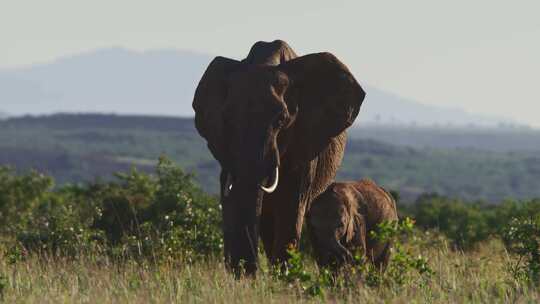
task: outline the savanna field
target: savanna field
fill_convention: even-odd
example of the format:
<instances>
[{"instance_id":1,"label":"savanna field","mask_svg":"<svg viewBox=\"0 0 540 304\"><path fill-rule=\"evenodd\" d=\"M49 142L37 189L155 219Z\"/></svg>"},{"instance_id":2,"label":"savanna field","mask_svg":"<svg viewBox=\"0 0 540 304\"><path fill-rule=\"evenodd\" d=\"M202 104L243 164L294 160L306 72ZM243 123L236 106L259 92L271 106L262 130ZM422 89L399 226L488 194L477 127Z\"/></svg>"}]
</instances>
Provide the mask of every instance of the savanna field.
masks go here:
<instances>
[{"instance_id":1,"label":"savanna field","mask_svg":"<svg viewBox=\"0 0 540 304\"><path fill-rule=\"evenodd\" d=\"M304 236L300 251L292 251L287 269L274 269L267 264L264 254L260 253L261 266L257 278L235 280L226 270L222 261L221 213L217 197L203 192L193 178L170 160L162 156L152 174L133 169L117 173L114 178L78 184L55 184L53 177L34 171L18 172L8 168L0 169L0 229L1 233L0 296L5 303L268 303L325 302L380 303L420 303L433 302L458 303L537 302L540 298L537 287L540 282L540 200L509 200L497 205L450 198L433 194L420 196L412 203L398 202L401 223L381 225L373 237L394 241L392 257L386 271L382 273L358 258L356 264L334 277L328 270L318 269L311 256L309 244ZM392 192L399 199L399 192Z\"/></svg>"},{"instance_id":2,"label":"savanna field","mask_svg":"<svg viewBox=\"0 0 540 304\"><path fill-rule=\"evenodd\" d=\"M4 1L0 0L0 259L0 303L26 304L297 303L540 303L540 92L538 85L540 66L540 1L278 1L188 1Z\"/></svg>"}]
</instances>

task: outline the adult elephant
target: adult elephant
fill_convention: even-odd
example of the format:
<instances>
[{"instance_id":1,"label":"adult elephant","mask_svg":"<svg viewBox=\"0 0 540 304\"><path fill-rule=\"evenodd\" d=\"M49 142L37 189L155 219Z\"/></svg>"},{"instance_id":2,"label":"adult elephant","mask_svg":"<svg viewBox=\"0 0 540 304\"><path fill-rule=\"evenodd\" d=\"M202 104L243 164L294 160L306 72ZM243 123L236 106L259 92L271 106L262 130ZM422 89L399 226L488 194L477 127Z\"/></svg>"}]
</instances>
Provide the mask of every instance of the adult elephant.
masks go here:
<instances>
[{"instance_id":1,"label":"adult elephant","mask_svg":"<svg viewBox=\"0 0 540 304\"><path fill-rule=\"evenodd\" d=\"M200 134L207 140L209 150L221 165L221 196L224 236L224 250L226 263L237 273L241 264L248 274L254 274L257 268L258 238L260 233L267 256L273 264L287 259L287 249L298 244L306 209L312 199L322 192L333 180L342 160L346 141L346 129L352 124L359 112L365 93L345 65L330 53L319 53L298 57L286 42L277 40L272 42L256 42L242 62L218 56L210 63L200 81L194 96L195 125Z\"/></svg>"}]
</instances>

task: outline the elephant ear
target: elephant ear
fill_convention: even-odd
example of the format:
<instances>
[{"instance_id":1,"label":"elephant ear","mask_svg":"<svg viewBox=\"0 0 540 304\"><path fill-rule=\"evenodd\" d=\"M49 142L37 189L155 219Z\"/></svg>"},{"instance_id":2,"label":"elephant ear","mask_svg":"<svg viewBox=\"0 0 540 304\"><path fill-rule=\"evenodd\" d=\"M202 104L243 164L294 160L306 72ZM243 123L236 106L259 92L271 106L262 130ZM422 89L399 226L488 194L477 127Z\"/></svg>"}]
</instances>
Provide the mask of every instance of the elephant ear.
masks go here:
<instances>
[{"instance_id":1,"label":"elephant ear","mask_svg":"<svg viewBox=\"0 0 540 304\"><path fill-rule=\"evenodd\" d=\"M229 74L236 69L239 65L238 61L222 57L216 57L208 66L199 83L196 89L192 106L195 111L195 126L201 136L205 138L208 143L208 147L213 155L220 163L223 166L227 157L225 147L225 139L223 135L223 126L222 111L227 92L227 79Z\"/></svg>"},{"instance_id":2,"label":"elephant ear","mask_svg":"<svg viewBox=\"0 0 540 304\"><path fill-rule=\"evenodd\" d=\"M306 147L310 147L311 153L316 154L328 143L331 138L340 134L353 123L359 112L362 103L365 97L365 93L346 66L330 53L317 53L299 57L282 64L279 68L289 77L290 85L285 96L288 107L298 108L297 124L304 138Z\"/></svg>"}]
</instances>

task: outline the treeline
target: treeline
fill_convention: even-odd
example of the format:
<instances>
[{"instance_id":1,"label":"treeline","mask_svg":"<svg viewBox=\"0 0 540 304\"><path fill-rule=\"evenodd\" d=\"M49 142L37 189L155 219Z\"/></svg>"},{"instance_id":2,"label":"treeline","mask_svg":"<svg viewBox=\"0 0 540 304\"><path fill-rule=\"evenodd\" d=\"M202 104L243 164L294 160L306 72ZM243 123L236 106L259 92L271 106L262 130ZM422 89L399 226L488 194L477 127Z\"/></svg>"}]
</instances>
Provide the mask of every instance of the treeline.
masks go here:
<instances>
[{"instance_id":1,"label":"treeline","mask_svg":"<svg viewBox=\"0 0 540 304\"><path fill-rule=\"evenodd\" d=\"M95 243L125 253L133 254L132 250L136 248L136 253L156 253L155 245L159 244L160 250L194 254L218 253L221 247L220 208L217 197L207 194L197 186L192 175L186 173L167 158L161 156L153 174L132 170L125 173L116 173L113 181L98 181L78 185L66 184L55 188L54 178L35 171L24 174L16 174L13 170L4 167L0 169L0 234L5 239L19 242L26 249L67 251L73 253ZM456 249L465 250L473 249L479 243L493 237L503 237L514 219L540 220L540 199L521 201L509 200L497 205L480 202L470 202L434 194L424 194L412 204L397 203L401 218L410 217L415 220L418 228L438 232L448 238ZM145 248L145 244L153 245Z\"/></svg>"},{"instance_id":2,"label":"treeline","mask_svg":"<svg viewBox=\"0 0 540 304\"><path fill-rule=\"evenodd\" d=\"M469 202L458 199L446 197L435 194L424 194L413 205L399 205L401 217L408 216L415 219L417 226L423 229L439 232L448 238L456 249L465 250L473 249L481 242L493 237L505 239L510 228L516 219L527 220L540 224L540 199L535 199L522 201L508 200L499 204L489 204L482 202Z\"/></svg>"},{"instance_id":3,"label":"treeline","mask_svg":"<svg viewBox=\"0 0 540 304\"><path fill-rule=\"evenodd\" d=\"M60 114L50 116L13 118L0 122L0 165L14 166L21 173L36 168L54 177L59 185L66 183L91 182L97 179L112 180L116 171L126 171L133 165L143 172L152 172L159 155L166 154L188 172L194 172L196 181L209 193L218 193L219 166L210 154L203 139L197 133L190 118L100 115L96 114ZM470 201L481 199L491 203L500 202L507 198L528 199L540 196L540 188L537 183L540 178L540 154L536 151L528 151L519 145L509 145L515 152L497 152L477 149L449 149L425 148L420 144L413 146L405 146L383 143L384 135L377 139L355 139L355 132L369 133L373 138L378 136L377 129L352 130L343 163L339 171L338 180L348 180L369 177L387 188L399 190L403 202L414 202L421 194L433 192ZM398 137L403 136L406 141L415 136L399 130L394 130ZM391 135L388 129L385 134Z\"/></svg>"},{"instance_id":4,"label":"treeline","mask_svg":"<svg viewBox=\"0 0 540 304\"><path fill-rule=\"evenodd\" d=\"M11 118L0 122L0 129L9 128L32 127L42 127L61 130L86 129L90 128L113 129L138 129L160 131L169 131L180 132L182 131L193 132L195 129L191 118L170 117L162 116L123 115L104 114L55 114L47 116L24 116Z\"/></svg>"},{"instance_id":5,"label":"treeline","mask_svg":"<svg viewBox=\"0 0 540 304\"><path fill-rule=\"evenodd\" d=\"M540 130L531 128L521 127L512 128L508 127L491 128L475 127L444 126L436 127L404 126L363 125L350 130L349 134L352 138L359 139L374 139L386 143L390 143L396 145L420 148L453 149L472 149L496 152L535 152L540 151Z\"/></svg>"}]
</instances>

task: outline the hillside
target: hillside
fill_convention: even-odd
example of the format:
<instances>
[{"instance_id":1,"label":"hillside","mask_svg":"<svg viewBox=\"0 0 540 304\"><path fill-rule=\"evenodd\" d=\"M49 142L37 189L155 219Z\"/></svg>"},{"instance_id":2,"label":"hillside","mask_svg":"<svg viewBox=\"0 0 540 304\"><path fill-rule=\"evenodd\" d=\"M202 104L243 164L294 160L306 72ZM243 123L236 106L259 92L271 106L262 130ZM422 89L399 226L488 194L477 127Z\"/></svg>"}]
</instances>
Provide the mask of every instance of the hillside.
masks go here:
<instances>
[{"instance_id":1,"label":"hillside","mask_svg":"<svg viewBox=\"0 0 540 304\"><path fill-rule=\"evenodd\" d=\"M117 112L157 114L174 113L178 115L186 115L191 112L190 102L196 82L201 75L211 56L184 51L171 51L165 50L142 53L132 52L124 49L110 48L61 59L52 63L16 70L0 70L0 100L4 101L2 105L4 110L14 114L47 114L57 112L101 112L110 113Z\"/></svg>"},{"instance_id":2,"label":"hillside","mask_svg":"<svg viewBox=\"0 0 540 304\"><path fill-rule=\"evenodd\" d=\"M362 108L361 113L356 122L356 125L373 124L377 125L404 126L410 125L426 127L439 126L469 126L469 125L494 127L502 123L507 123L514 124L514 122L508 118L470 113L459 108L443 107L427 105L408 98L404 98L398 95L378 88L367 86L367 96Z\"/></svg>"},{"instance_id":3,"label":"hillside","mask_svg":"<svg viewBox=\"0 0 540 304\"><path fill-rule=\"evenodd\" d=\"M349 137L356 139L369 139L391 144L416 148L459 149L464 149L483 150L495 152L515 152L519 151L528 152L535 152L540 151L540 130L522 127L502 126L496 128L466 127L441 127L395 126L383 125L363 124L360 126L349 130Z\"/></svg>"},{"instance_id":4,"label":"hillside","mask_svg":"<svg viewBox=\"0 0 540 304\"><path fill-rule=\"evenodd\" d=\"M149 115L193 116L191 105L193 94L199 79L213 56L180 50L159 50L143 52L136 52L119 48L109 48L81 54L66 58L61 58L51 63L18 69L0 70L0 98L3 110L15 115L39 115L60 112L92 112ZM363 84L368 93L358 121L363 123L432 125L439 124L469 125L469 124L493 126L509 119L471 114L459 109L434 107L422 104L375 87Z\"/></svg>"},{"instance_id":5,"label":"hillside","mask_svg":"<svg viewBox=\"0 0 540 304\"><path fill-rule=\"evenodd\" d=\"M192 120L186 118L105 115L79 115L62 114L49 116L13 118L0 122L0 165L12 165L21 170L33 168L52 174L59 183L74 182L111 177L114 172L127 169L134 165L140 170L151 172L159 155L166 154L188 171L196 174L197 179L206 190L216 193L218 188L218 166L209 153L204 142L195 131ZM508 152L482 150L479 146L468 149L414 148L410 146L398 146L369 139L354 139L354 134L347 147L346 155L339 175L339 179L356 179L362 177L370 177L391 189L399 190L405 200L411 201L424 192L434 192L471 200L480 199L497 203L507 197L520 198L540 197L540 189L537 185L540 175L540 152L527 150ZM472 138L478 135L471 133Z\"/></svg>"}]
</instances>

